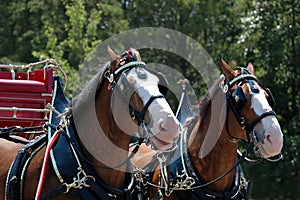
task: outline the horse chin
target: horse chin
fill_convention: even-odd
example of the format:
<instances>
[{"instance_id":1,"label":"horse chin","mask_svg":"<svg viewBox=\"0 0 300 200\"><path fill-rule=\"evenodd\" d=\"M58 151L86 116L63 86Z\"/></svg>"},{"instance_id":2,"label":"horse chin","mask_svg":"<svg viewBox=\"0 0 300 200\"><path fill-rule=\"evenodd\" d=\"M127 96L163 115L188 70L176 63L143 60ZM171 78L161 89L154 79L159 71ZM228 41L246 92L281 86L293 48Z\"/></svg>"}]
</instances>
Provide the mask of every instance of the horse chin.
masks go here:
<instances>
[{"instance_id":1,"label":"horse chin","mask_svg":"<svg viewBox=\"0 0 300 200\"><path fill-rule=\"evenodd\" d=\"M150 138L152 146L152 148L154 148L156 150L167 150L173 147L174 142L167 142L163 141L158 138L154 136L150 137Z\"/></svg>"}]
</instances>

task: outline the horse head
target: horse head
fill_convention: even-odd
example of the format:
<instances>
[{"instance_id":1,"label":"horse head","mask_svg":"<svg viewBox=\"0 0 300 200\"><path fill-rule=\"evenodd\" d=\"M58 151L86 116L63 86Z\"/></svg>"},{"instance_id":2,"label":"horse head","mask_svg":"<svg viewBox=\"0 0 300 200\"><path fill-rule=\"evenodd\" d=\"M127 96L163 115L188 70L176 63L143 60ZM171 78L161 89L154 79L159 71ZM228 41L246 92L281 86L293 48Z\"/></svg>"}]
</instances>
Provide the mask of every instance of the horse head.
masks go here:
<instances>
[{"instance_id":1,"label":"horse head","mask_svg":"<svg viewBox=\"0 0 300 200\"><path fill-rule=\"evenodd\" d=\"M233 138L241 138L254 143L255 150L257 151L265 158L271 157L280 154L283 144L283 136L280 125L272 108L275 102L272 94L269 89L265 88L258 83L257 79L254 75L254 64L250 61L248 62L246 68L240 68L234 70L221 58L221 66L222 70L225 75L227 83L224 86L224 92L226 93L227 103L231 110L231 114L235 116L236 121L238 122L239 126L232 126L228 131Z\"/></svg>"},{"instance_id":2,"label":"horse head","mask_svg":"<svg viewBox=\"0 0 300 200\"><path fill-rule=\"evenodd\" d=\"M142 61L140 54L136 49L131 48L122 55L117 55L109 46L107 51L111 61L110 69L113 69L116 77L116 88L115 93L120 93L113 96L122 96L122 101L128 102L128 109L131 119L144 130L139 130L145 133L142 137L146 137L151 144L153 149L160 150L164 150L172 147L174 142L181 130L180 124L176 118L168 103L164 97L165 97L167 91L168 83L164 76L161 73L148 69ZM124 123L124 118L120 118L117 114L114 115L119 127L123 127L129 125ZM112 105L112 109L117 113L120 107L115 106L116 105Z\"/></svg>"}]
</instances>

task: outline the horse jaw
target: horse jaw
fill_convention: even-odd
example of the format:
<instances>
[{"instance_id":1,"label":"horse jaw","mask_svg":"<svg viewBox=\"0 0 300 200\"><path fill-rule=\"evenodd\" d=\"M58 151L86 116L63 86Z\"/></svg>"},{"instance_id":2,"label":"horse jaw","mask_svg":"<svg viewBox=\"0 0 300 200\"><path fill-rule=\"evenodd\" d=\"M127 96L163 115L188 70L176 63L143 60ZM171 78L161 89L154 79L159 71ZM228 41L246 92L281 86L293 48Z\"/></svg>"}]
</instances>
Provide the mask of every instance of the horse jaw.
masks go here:
<instances>
[{"instance_id":1,"label":"horse jaw","mask_svg":"<svg viewBox=\"0 0 300 200\"><path fill-rule=\"evenodd\" d=\"M276 155L280 153L283 146L283 135L281 129L281 128L277 119L275 116L268 116L264 118L263 118L261 122L262 125L260 129L264 129L263 130L256 132L257 136L259 140L259 146L261 154L265 157L271 157ZM270 107L266 98L263 91L260 89L259 93L252 93L251 106L256 114L259 116L268 111L272 110L272 108Z\"/></svg>"}]
</instances>

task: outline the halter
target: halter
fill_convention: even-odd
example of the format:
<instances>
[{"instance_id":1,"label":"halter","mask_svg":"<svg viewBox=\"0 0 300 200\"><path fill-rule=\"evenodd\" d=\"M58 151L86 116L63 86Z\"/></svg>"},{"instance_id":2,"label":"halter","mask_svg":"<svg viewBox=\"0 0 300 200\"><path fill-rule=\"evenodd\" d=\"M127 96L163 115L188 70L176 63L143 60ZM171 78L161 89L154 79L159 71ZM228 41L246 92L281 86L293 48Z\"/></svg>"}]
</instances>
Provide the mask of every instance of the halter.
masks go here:
<instances>
[{"instance_id":1,"label":"halter","mask_svg":"<svg viewBox=\"0 0 300 200\"><path fill-rule=\"evenodd\" d=\"M271 116L275 116L276 118L276 113L272 110L264 113L259 116L255 119L251 121L247 121L245 117L242 115L240 113L236 106L234 104L232 96L232 93L229 92L230 89L237 84L240 85L244 83L249 83L251 91L257 92L258 88L256 87L255 83L257 83L257 78L253 75L251 75L247 69L239 67L238 69L240 73L233 80L229 81L227 81L225 85L223 87L223 91L226 95L227 108L226 111L226 129L229 136L235 139L240 139L233 136L232 135L229 130L229 118L228 120L229 113L229 109L231 109L237 120L237 121L242 128L246 130L247 137L248 141L253 147L253 152L259 156L260 157L265 159L269 161L277 161L283 158L280 154L280 158L273 160L268 158L264 158L261 154L258 147L258 140L254 132L254 128L256 124L266 117Z\"/></svg>"}]
</instances>

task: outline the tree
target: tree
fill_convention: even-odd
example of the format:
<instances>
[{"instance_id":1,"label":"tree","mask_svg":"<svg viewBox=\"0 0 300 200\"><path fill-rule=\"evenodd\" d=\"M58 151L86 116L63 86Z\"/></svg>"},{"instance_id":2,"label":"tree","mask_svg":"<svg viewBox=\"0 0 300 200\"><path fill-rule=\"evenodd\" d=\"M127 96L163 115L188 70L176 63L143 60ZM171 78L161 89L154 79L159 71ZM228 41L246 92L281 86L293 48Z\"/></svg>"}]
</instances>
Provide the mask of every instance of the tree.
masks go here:
<instances>
[{"instance_id":1,"label":"tree","mask_svg":"<svg viewBox=\"0 0 300 200\"><path fill-rule=\"evenodd\" d=\"M122 18L123 14L119 1L113 0L100 3L81 0L75 1L62 1L56 0L52 1L44 0L29 0L27 1L6 1L1 4L0 10L6 10L9 12L3 12L7 19L1 17L2 28L0 28L0 32L4 42L0 44L0 60L4 63L28 63L49 58L54 58L60 63L68 75L69 81L67 94L71 97L73 92L77 88L75 79L78 70L86 55L104 39L128 28L128 22Z\"/></svg>"},{"instance_id":2,"label":"tree","mask_svg":"<svg viewBox=\"0 0 300 200\"><path fill-rule=\"evenodd\" d=\"M296 149L299 149L299 121L300 115L299 111L300 105L300 96L299 85L300 87L299 53L300 47L299 38L300 2L292 0L261 1L253 1L248 4L249 10L244 19L245 25L252 28L245 32L243 45L248 45L247 57L256 57L258 69L265 75L260 79L265 85L271 88L277 102L275 109L284 133L284 147L283 152L285 159L275 166L274 164L264 163L260 166L256 165L247 167L247 170L250 175L262 184L258 185L253 185L253 198L263 198L259 195L265 190L269 198L287 199L288 198L295 199L299 198L300 194L299 188L295 186L299 180L299 154ZM284 188L270 187L267 190L260 186L274 181L279 187L284 185ZM267 174L262 177L263 173Z\"/></svg>"}]
</instances>

